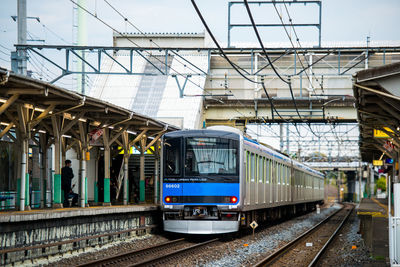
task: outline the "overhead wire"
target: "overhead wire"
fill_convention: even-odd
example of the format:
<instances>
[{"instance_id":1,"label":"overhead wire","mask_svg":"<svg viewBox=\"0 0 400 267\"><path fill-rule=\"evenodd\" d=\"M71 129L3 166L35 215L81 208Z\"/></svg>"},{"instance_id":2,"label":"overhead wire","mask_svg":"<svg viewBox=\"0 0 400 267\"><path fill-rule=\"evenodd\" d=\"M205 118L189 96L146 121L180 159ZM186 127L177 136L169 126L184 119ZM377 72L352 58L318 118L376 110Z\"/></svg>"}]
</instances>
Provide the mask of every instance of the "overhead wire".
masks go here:
<instances>
[{"instance_id":1,"label":"overhead wire","mask_svg":"<svg viewBox=\"0 0 400 267\"><path fill-rule=\"evenodd\" d=\"M84 11L102 23L106 26L114 31L126 39L137 47L141 47L140 45L133 41L125 34L115 28L106 22L102 19L96 14L94 14L84 7L73 0L70 0L71 2ZM161 63L161 64L174 71L177 75L182 77L186 79L186 76L170 66L160 59L149 52L145 51L148 55ZM203 91L208 92L198 84L193 81L189 78L187 80L194 85L199 88ZM119 12L121 15L123 14ZM124 19L128 19L126 18L124 17Z\"/></svg>"},{"instance_id":2,"label":"overhead wire","mask_svg":"<svg viewBox=\"0 0 400 267\"><path fill-rule=\"evenodd\" d=\"M296 38L296 42L297 42L300 49L302 49L302 44L301 46L300 40L298 36L291 17L289 11L285 2L283 2L288 18ZM300 57L297 52L296 54L298 59L302 67L303 71L306 75L308 79L309 81L310 79L309 74L308 74ZM287 33L285 24L284 23L281 17L276 8L276 3L273 3L274 6L277 13L286 32ZM312 76L316 79L316 82L320 85L322 92L323 90L323 86L321 82L320 83L318 77L316 77L315 73L312 72ZM290 41L293 47L294 49L295 47L289 35L288 35ZM314 92L314 94L316 94L315 89L312 83L311 84L312 89ZM306 68L308 69L312 66L307 62L308 67ZM303 51L303 55L305 59L306 56L305 51Z\"/></svg>"},{"instance_id":3,"label":"overhead wire","mask_svg":"<svg viewBox=\"0 0 400 267\"><path fill-rule=\"evenodd\" d=\"M261 85L270 103L272 113L273 109L281 119L282 120L289 123L289 122L293 124L297 130L300 136L300 133L297 128L296 124L285 119L284 119L276 109L271 97L269 95L265 87L264 83L264 79L265 78L261 77L262 82L255 81L251 79L244 74L242 73L243 69L235 65L226 54L216 39L213 34L201 13L195 1L196 0L191 0L192 4L194 7L199 17L207 31L214 43L216 45L222 56L231 66L239 75L248 81L252 83L259 84Z\"/></svg>"},{"instance_id":4,"label":"overhead wire","mask_svg":"<svg viewBox=\"0 0 400 267\"><path fill-rule=\"evenodd\" d=\"M278 77L289 86L289 90L291 94L291 96L296 112L299 117L299 119L304 121L301 115L300 115L294 95L293 90L291 84L290 77L289 75L289 80L287 81L281 77L281 76L275 68L272 63L264 46L261 38L256 25L253 17L247 0L243 0L249 17L254 31L264 54L272 68ZM316 136L318 136L312 129L310 124L308 124L310 131ZM296 128L298 131L297 127Z\"/></svg>"}]
</instances>

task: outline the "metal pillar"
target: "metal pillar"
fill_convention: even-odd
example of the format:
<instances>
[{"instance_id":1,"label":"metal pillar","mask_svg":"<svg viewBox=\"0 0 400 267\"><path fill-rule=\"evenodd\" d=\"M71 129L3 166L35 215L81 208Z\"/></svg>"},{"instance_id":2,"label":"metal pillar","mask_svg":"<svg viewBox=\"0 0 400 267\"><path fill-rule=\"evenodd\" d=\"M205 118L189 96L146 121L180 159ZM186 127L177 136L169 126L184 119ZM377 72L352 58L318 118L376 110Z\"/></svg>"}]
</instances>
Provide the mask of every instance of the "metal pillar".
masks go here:
<instances>
[{"instance_id":1,"label":"metal pillar","mask_svg":"<svg viewBox=\"0 0 400 267\"><path fill-rule=\"evenodd\" d=\"M144 155L145 151L144 150L146 146L146 137L143 137L141 140L140 162L140 189L139 187L140 193L140 198L139 202L145 202L145 153Z\"/></svg>"},{"instance_id":2,"label":"metal pillar","mask_svg":"<svg viewBox=\"0 0 400 267\"><path fill-rule=\"evenodd\" d=\"M363 171L361 163L361 159L360 157L359 166L359 173L358 171L359 175L359 201L361 204L362 197L363 199L362 187L362 183Z\"/></svg>"},{"instance_id":3,"label":"metal pillar","mask_svg":"<svg viewBox=\"0 0 400 267\"><path fill-rule=\"evenodd\" d=\"M129 200L128 199L128 185L129 173L128 169L129 159L129 150L127 154L125 150L124 161L124 172L123 189L124 187L123 196L123 204L126 205L127 205Z\"/></svg>"},{"instance_id":4,"label":"metal pillar","mask_svg":"<svg viewBox=\"0 0 400 267\"><path fill-rule=\"evenodd\" d=\"M26 195L25 197L26 187L26 178L30 179L29 178L27 171L27 156L28 140L24 137L21 141L21 152L20 150L21 156L21 164L20 175L21 173L20 182L20 202L19 209L22 211L26 210L25 209L25 201ZM29 187L29 181L28 183L28 189Z\"/></svg>"},{"instance_id":5,"label":"metal pillar","mask_svg":"<svg viewBox=\"0 0 400 267\"><path fill-rule=\"evenodd\" d=\"M110 205L111 205L110 200L110 147L105 147L104 152L104 172L105 170L104 179L104 196L103 205L107 206Z\"/></svg>"},{"instance_id":6,"label":"metal pillar","mask_svg":"<svg viewBox=\"0 0 400 267\"><path fill-rule=\"evenodd\" d=\"M159 199L159 164L160 156L159 146L160 148L159 142L157 142L155 148L154 146L155 158L155 167L154 184L153 182L154 188L154 204L157 204Z\"/></svg>"},{"instance_id":7,"label":"metal pillar","mask_svg":"<svg viewBox=\"0 0 400 267\"><path fill-rule=\"evenodd\" d=\"M30 198L30 202L32 207L35 207L35 204L39 204L40 207L41 202L40 200L41 198L39 193L39 203L37 203L36 195L34 193L34 189L38 190L41 194L41 190L42 186L40 185L41 179L41 172L42 168L41 164L42 158L42 154L39 147L32 147L32 177L30 177L32 186L31 185L32 192L29 196Z\"/></svg>"},{"instance_id":8,"label":"metal pillar","mask_svg":"<svg viewBox=\"0 0 400 267\"><path fill-rule=\"evenodd\" d=\"M111 205L110 198L110 156L109 135L109 129L105 127L103 135L104 145L104 193L103 206L109 206Z\"/></svg>"},{"instance_id":9,"label":"metal pillar","mask_svg":"<svg viewBox=\"0 0 400 267\"><path fill-rule=\"evenodd\" d=\"M23 45L27 43L27 9L26 0L18 0L17 5L17 10L18 16L17 14L18 34L18 44L22 44ZM27 75L27 59L26 50L18 50L18 73L23 75Z\"/></svg>"},{"instance_id":10,"label":"metal pillar","mask_svg":"<svg viewBox=\"0 0 400 267\"><path fill-rule=\"evenodd\" d=\"M86 13L82 8L78 8L77 13L77 45L80 46L86 46L87 44L87 40ZM86 60L85 59L85 52L86 51L82 50L79 52L80 56L84 59L79 63L78 67L78 71L82 71L82 74L78 76L78 92L82 94L85 94L85 89L86 81L84 71L85 73L85 64L83 60ZM86 0L78 0L78 4L83 7L86 7Z\"/></svg>"},{"instance_id":11,"label":"metal pillar","mask_svg":"<svg viewBox=\"0 0 400 267\"><path fill-rule=\"evenodd\" d=\"M129 200L129 194L128 185L129 173L128 168L130 153L129 136L127 131L124 131L122 134L122 141L124 152L124 159L123 157L124 166L123 171L124 169L123 188L123 204L126 205L128 204Z\"/></svg>"},{"instance_id":12,"label":"metal pillar","mask_svg":"<svg viewBox=\"0 0 400 267\"><path fill-rule=\"evenodd\" d=\"M81 149L80 164L80 207L85 207L86 201L86 177L86 152L87 152L86 148Z\"/></svg>"},{"instance_id":13,"label":"metal pillar","mask_svg":"<svg viewBox=\"0 0 400 267\"><path fill-rule=\"evenodd\" d=\"M61 164L62 154L62 142L60 130L60 122L59 118L53 115L52 118L53 129L54 135L54 145L55 149L54 162L54 167L53 192L53 208L62 208L63 206L62 202L61 201L62 197L61 196L62 193L61 188L61 170L62 162Z\"/></svg>"},{"instance_id":14,"label":"metal pillar","mask_svg":"<svg viewBox=\"0 0 400 267\"><path fill-rule=\"evenodd\" d=\"M40 197L40 208L44 208L46 204L45 202L47 190L47 161L47 142L45 134L40 134L39 140L40 146L40 179L39 183Z\"/></svg>"}]
</instances>

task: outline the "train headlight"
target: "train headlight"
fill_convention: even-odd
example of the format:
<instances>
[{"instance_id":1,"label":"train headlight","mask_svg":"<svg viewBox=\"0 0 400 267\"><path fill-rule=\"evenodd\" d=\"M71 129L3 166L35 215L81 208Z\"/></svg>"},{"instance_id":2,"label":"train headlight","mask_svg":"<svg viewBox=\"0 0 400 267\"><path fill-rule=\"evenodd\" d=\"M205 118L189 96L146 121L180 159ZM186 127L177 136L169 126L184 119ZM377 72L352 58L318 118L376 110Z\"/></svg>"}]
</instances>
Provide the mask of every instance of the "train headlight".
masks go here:
<instances>
[{"instance_id":1,"label":"train headlight","mask_svg":"<svg viewBox=\"0 0 400 267\"><path fill-rule=\"evenodd\" d=\"M165 197L165 202L167 203L171 203L172 200L170 196L166 196L168 197Z\"/></svg>"},{"instance_id":2,"label":"train headlight","mask_svg":"<svg viewBox=\"0 0 400 267\"><path fill-rule=\"evenodd\" d=\"M237 197L233 196L231 197L230 198L230 202L232 203L236 203L238 201Z\"/></svg>"}]
</instances>

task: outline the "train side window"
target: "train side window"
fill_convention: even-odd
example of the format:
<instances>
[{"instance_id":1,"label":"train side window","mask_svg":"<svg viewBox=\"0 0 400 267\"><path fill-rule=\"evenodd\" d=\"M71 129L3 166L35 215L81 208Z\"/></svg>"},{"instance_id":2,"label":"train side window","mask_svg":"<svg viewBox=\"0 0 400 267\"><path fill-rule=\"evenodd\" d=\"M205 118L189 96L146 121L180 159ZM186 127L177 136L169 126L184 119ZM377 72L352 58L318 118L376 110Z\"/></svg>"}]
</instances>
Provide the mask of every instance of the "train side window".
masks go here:
<instances>
[{"instance_id":1,"label":"train side window","mask_svg":"<svg viewBox=\"0 0 400 267\"><path fill-rule=\"evenodd\" d=\"M263 182L264 173L263 169L264 171L264 165L263 163L264 157L260 156L259 159L259 169L258 167L259 171L258 182L261 183Z\"/></svg>"},{"instance_id":2,"label":"train side window","mask_svg":"<svg viewBox=\"0 0 400 267\"><path fill-rule=\"evenodd\" d=\"M259 156L257 153L255 156L255 169L254 171L255 175L253 181L254 183L254 181L258 181L259 172L258 168L259 170Z\"/></svg>"},{"instance_id":3,"label":"train side window","mask_svg":"<svg viewBox=\"0 0 400 267\"><path fill-rule=\"evenodd\" d=\"M251 163L250 170L251 175L250 177L250 181L253 182L254 182L255 178L255 154L253 153L251 153L250 158Z\"/></svg>"},{"instance_id":4,"label":"train side window","mask_svg":"<svg viewBox=\"0 0 400 267\"><path fill-rule=\"evenodd\" d=\"M266 183L267 171L267 160L264 156L263 161L263 183Z\"/></svg>"},{"instance_id":5,"label":"train side window","mask_svg":"<svg viewBox=\"0 0 400 267\"><path fill-rule=\"evenodd\" d=\"M279 184L281 184L282 180L281 173L280 169L281 171L281 167L279 163L277 163L277 169L279 181Z\"/></svg>"},{"instance_id":6,"label":"train side window","mask_svg":"<svg viewBox=\"0 0 400 267\"><path fill-rule=\"evenodd\" d=\"M164 161L164 175L167 177L175 177L180 175L181 173L181 163L182 139L180 138L170 138L166 137L164 141L164 156L165 160Z\"/></svg>"},{"instance_id":7,"label":"train side window","mask_svg":"<svg viewBox=\"0 0 400 267\"><path fill-rule=\"evenodd\" d=\"M266 162L266 183L270 183L270 161L267 157Z\"/></svg>"},{"instance_id":8,"label":"train side window","mask_svg":"<svg viewBox=\"0 0 400 267\"><path fill-rule=\"evenodd\" d=\"M248 151L246 151L246 181L249 182L250 182L250 152Z\"/></svg>"}]
</instances>

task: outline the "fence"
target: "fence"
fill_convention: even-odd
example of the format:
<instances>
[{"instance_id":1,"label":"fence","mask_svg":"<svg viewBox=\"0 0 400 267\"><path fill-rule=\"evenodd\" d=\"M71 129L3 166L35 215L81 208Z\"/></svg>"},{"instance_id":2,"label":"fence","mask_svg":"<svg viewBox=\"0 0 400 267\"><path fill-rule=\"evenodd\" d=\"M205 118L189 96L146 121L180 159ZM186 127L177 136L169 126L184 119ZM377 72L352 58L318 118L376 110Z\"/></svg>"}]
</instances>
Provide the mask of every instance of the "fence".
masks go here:
<instances>
[{"instance_id":1,"label":"fence","mask_svg":"<svg viewBox=\"0 0 400 267\"><path fill-rule=\"evenodd\" d=\"M400 266L400 217L390 217L389 237L390 243L390 252L391 266Z\"/></svg>"}]
</instances>

